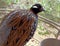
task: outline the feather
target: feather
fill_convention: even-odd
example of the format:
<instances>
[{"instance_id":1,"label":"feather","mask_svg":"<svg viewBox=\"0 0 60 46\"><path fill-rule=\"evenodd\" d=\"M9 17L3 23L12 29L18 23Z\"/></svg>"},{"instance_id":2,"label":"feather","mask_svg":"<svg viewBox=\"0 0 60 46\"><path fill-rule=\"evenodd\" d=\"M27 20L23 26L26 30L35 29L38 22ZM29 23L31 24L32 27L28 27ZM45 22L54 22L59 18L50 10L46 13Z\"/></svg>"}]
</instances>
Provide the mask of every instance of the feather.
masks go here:
<instances>
[{"instance_id":1,"label":"feather","mask_svg":"<svg viewBox=\"0 0 60 46\"><path fill-rule=\"evenodd\" d=\"M4 43L4 46L18 46L19 44L20 46L23 45L26 40L31 33L30 32L32 31L32 27L33 27L34 23L36 21L35 19L36 19L36 17L35 14L33 14L33 13L27 10L21 10L22 12L19 11L15 11L9 14L9 16L8 15L2 24L0 28L0 32L2 32L2 33L0 33L1 34L1 39L0 40L2 39L3 43ZM4 35L2 38L2 34ZM5 32L3 33L3 31ZM4 28L2 29L2 28ZM18 40L18 39L20 39ZM18 41L16 42L16 41ZM33 15L33 16L32 15ZM1 42L1 41L0 42Z\"/></svg>"}]
</instances>

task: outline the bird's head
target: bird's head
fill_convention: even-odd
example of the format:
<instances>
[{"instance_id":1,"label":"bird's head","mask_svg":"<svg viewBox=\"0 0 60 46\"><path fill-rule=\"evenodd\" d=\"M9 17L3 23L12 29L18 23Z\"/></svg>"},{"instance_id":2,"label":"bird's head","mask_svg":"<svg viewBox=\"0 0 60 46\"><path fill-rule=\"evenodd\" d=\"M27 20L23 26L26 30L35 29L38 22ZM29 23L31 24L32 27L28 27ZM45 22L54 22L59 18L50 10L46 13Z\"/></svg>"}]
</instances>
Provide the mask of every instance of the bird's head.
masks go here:
<instances>
[{"instance_id":1,"label":"bird's head","mask_svg":"<svg viewBox=\"0 0 60 46\"><path fill-rule=\"evenodd\" d=\"M40 12L45 11L42 6L41 4L35 4L29 9L31 10L36 14Z\"/></svg>"}]
</instances>

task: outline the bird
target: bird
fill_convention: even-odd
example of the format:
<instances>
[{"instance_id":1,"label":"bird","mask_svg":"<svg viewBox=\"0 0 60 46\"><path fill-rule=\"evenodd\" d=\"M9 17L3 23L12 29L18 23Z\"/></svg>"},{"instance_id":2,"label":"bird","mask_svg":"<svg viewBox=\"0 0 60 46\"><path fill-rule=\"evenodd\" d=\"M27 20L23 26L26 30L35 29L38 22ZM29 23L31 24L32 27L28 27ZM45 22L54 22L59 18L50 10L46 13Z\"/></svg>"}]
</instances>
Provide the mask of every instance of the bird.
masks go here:
<instances>
[{"instance_id":1,"label":"bird","mask_svg":"<svg viewBox=\"0 0 60 46\"><path fill-rule=\"evenodd\" d=\"M33 36L36 30L38 22L38 15L36 15L40 12L45 11L42 5L37 3L33 5L32 5L30 9L21 9L15 10L6 15L6 16L3 20L0 25L0 46L24 46Z\"/></svg>"}]
</instances>

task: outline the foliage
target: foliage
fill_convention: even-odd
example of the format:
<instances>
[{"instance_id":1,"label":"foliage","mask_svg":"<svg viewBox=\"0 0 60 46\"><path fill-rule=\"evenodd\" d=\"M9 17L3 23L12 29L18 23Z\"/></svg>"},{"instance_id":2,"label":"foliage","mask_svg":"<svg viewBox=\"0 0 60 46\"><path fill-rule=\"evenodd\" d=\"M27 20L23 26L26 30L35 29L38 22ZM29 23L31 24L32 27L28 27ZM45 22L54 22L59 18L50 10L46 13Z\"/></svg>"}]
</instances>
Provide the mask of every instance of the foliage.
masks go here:
<instances>
[{"instance_id":1,"label":"foliage","mask_svg":"<svg viewBox=\"0 0 60 46\"><path fill-rule=\"evenodd\" d=\"M46 11L44 15L44 17L48 17L47 18L57 22L60 22L59 20L60 18L60 1L58 0L46 0L42 2L44 7L45 7Z\"/></svg>"},{"instance_id":2,"label":"foliage","mask_svg":"<svg viewBox=\"0 0 60 46\"><path fill-rule=\"evenodd\" d=\"M43 32L38 32L38 34L42 35L46 35L51 34L47 31Z\"/></svg>"}]
</instances>

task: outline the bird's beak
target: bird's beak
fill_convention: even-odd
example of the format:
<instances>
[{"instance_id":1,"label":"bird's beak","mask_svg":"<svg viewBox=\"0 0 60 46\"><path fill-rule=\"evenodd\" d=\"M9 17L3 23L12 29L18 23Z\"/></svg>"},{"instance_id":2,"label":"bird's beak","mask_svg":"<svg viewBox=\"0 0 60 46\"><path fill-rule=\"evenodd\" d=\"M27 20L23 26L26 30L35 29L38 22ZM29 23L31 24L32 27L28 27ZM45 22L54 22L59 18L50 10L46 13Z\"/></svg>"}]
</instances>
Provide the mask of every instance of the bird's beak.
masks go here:
<instances>
[{"instance_id":1,"label":"bird's beak","mask_svg":"<svg viewBox=\"0 0 60 46\"><path fill-rule=\"evenodd\" d=\"M46 11L44 9L41 11Z\"/></svg>"},{"instance_id":2,"label":"bird's beak","mask_svg":"<svg viewBox=\"0 0 60 46\"><path fill-rule=\"evenodd\" d=\"M41 11L45 11L45 9L43 8L41 8Z\"/></svg>"}]
</instances>

